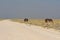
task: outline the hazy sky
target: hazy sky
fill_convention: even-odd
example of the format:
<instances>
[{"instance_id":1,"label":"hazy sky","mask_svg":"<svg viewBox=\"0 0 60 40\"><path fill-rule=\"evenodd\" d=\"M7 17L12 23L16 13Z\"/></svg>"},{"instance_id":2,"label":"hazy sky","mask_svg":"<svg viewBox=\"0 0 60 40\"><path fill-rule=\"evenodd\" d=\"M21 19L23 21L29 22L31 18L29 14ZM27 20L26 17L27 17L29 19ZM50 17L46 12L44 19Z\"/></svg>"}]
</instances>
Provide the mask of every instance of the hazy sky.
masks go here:
<instances>
[{"instance_id":1,"label":"hazy sky","mask_svg":"<svg viewBox=\"0 0 60 40\"><path fill-rule=\"evenodd\" d=\"M0 0L0 18L24 18L26 17L31 18L60 18L60 0Z\"/></svg>"}]
</instances>

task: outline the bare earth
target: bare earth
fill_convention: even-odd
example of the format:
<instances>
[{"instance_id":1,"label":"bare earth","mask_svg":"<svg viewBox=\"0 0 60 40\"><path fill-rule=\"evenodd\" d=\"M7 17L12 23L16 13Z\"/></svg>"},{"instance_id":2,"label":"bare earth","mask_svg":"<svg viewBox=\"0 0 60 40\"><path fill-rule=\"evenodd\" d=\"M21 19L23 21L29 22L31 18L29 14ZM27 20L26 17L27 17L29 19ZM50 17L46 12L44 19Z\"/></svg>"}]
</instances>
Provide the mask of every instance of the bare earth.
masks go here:
<instances>
[{"instance_id":1,"label":"bare earth","mask_svg":"<svg viewBox=\"0 0 60 40\"><path fill-rule=\"evenodd\" d=\"M60 32L55 31L52 29L46 29L42 28L39 26L31 25L22 23L14 22L13 22L9 20L2 20L4 21L0 21L0 40L60 40Z\"/></svg>"}]
</instances>

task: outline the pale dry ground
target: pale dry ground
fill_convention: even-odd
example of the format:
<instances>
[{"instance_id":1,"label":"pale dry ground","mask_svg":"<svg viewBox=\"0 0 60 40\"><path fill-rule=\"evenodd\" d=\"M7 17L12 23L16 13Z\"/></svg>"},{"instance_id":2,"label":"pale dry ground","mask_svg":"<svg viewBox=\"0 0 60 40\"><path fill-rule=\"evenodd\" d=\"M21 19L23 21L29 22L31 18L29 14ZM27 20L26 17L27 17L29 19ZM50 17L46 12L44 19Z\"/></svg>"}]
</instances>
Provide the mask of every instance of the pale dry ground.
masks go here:
<instances>
[{"instance_id":1,"label":"pale dry ground","mask_svg":"<svg viewBox=\"0 0 60 40\"><path fill-rule=\"evenodd\" d=\"M43 19L29 19L29 21L28 22L24 22L24 19L12 19L12 21L19 22L20 23L24 23L36 25L46 28L52 28L56 30L59 30L60 32L60 19L53 19L53 22L55 23L51 23L50 26L46 26L45 20Z\"/></svg>"},{"instance_id":2,"label":"pale dry ground","mask_svg":"<svg viewBox=\"0 0 60 40\"><path fill-rule=\"evenodd\" d=\"M0 40L60 40L60 32L54 31L56 30L43 28L40 26L32 25L23 23L13 22L8 19L9 20L6 20L0 21Z\"/></svg>"}]
</instances>

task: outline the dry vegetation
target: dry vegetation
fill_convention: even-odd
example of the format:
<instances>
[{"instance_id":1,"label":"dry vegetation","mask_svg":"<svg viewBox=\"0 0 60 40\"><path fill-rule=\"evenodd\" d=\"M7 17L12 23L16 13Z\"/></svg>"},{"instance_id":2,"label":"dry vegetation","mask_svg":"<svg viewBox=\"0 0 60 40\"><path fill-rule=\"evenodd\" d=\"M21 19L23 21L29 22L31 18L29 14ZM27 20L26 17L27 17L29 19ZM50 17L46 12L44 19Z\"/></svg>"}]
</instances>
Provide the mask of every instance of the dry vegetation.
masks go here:
<instances>
[{"instance_id":1,"label":"dry vegetation","mask_svg":"<svg viewBox=\"0 0 60 40\"><path fill-rule=\"evenodd\" d=\"M53 19L54 23L55 24L51 23L50 25L46 25L45 21L43 20L45 19L29 19L29 21L28 22L24 22L24 20L22 19L12 19L12 21L23 23L26 23L36 25L41 26L45 28L45 27L48 28L53 28L59 30L60 30L60 19Z\"/></svg>"},{"instance_id":2,"label":"dry vegetation","mask_svg":"<svg viewBox=\"0 0 60 40\"><path fill-rule=\"evenodd\" d=\"M5 20L4 18L0 18L0 21Z\"/></svg>"}]
</instances>

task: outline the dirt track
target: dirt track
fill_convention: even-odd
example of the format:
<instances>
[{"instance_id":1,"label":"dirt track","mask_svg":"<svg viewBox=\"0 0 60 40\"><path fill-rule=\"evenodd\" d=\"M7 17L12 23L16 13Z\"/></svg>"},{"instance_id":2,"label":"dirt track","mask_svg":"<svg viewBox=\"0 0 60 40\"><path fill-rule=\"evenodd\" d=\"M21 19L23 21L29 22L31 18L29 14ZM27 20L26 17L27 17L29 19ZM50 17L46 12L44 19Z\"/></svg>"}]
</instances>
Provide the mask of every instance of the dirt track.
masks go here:
<instances>
[{"instance_id":1,"label":"dirt track","mask_svg":"<svg viewBox=\"0 0 60 40\"><path fill-rule=\"evenodd\" d=\"M4 21L0 21L0 40L60 40L60 32L59 32L52 30L45 29L34 25L25 24L23 23L13 22L9 20L2 20Z\"/></svg>"}]
</instances>

